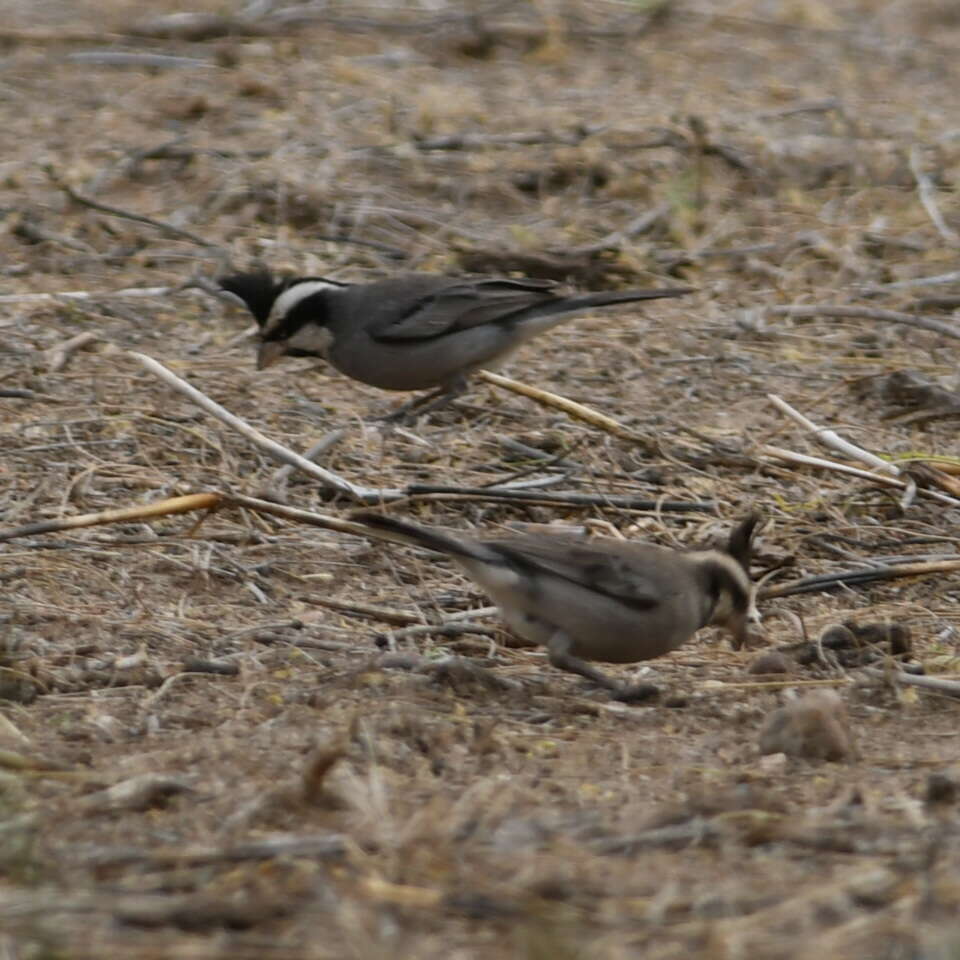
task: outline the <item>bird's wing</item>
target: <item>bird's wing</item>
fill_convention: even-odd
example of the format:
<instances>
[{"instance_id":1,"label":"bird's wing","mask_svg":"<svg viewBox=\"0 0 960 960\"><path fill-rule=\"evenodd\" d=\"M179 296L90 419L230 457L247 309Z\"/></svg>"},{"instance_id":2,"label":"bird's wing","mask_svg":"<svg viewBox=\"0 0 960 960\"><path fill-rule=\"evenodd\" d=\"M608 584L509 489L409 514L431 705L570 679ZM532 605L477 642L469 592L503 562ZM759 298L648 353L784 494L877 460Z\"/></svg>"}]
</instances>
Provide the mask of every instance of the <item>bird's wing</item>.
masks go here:
<instances>
[{"instance_id":1,"label":"bird's wing","mask_svg":"<svg viewBox=\"0 0 960 960\"><path fill-rule=\"evenodd\" d=\"M452 283L420 299L404 314L395 320L378 328L373 335L375 339L383 341L429 339L469 328L500 321L516 313L556 299L555 284L549 281L490 279Z\"/></svg>"},{"instance_id":2,"label":"bird's wing","mask_svg":"<svg viewBox=\"0 0 960 960\"><path fill-rule=\"evenodd\" d=\"M617 541L584 543L560 537L546 539L539 537L496 542L496 546L505 558L533 572L548 573L582 587L608 596L636 609L648 610L659 606L663 594L662 574L676 558L673 552L657 546L623 543Z\"/></svg>"}]
</instances>

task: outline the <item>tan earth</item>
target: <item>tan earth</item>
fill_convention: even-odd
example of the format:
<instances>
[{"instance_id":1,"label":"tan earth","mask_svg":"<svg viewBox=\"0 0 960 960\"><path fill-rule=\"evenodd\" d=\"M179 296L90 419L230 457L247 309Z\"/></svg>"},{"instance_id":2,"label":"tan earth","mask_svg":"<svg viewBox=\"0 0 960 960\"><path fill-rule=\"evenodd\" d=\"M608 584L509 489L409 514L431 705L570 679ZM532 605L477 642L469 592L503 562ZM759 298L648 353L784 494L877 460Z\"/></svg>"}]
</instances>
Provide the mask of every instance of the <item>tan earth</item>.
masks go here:
<instances>
[{"instance_id":1,"label":"tan earth","mask_svg":"<svg viewBox=\"0 0 960 960\"><path fill-rule=\"evenodd\" d=\"M274 440L300 452L337 430L319 463L359 485L406 491L389 509L422 522L498 536L521 522L691 546L720 538L750 506L763 513L754 573L765 573L764 635L738 652L707 631L671 656L609 672L664 689L659 702L629 707L513 645L489 612L441 630L390 634L487 604L453 566L430 555L242 510L17 537L0 544L0 949L3 960L381 958L951 960L960 955L958 580L957 365L960 14L948 0L708 0L249 4L196 0L191 20L175 2L7 0L0 35L0 528L216 490L282 496L290 506L344 518L356 505L297 472L278 480L275 460L146 370L127 350L150 355ZM402 400L300 359L257 373L247 314L202 290L229 259L356 281L403 269L550 276L582 289L690 283L694 296L576 320L523 348L502 372L603 413L654 444L615 435L509 391L479 382L458 406L390 434L373 421ZM840 763L759 751L768 715L820 687L836 689L854 746ZM892 483L797 462L798 454L875 471L772 405L768 393L901 471ZM898 659L949 682L935 690L897 682ZM787 648L789 672L749 671L759 649ZM476 488L532 481L544 497L522 502ZM812 577L854 572L856 578L788 589ZM475 492L410 492L417 483Z\"/></svg>"}]
</instances>

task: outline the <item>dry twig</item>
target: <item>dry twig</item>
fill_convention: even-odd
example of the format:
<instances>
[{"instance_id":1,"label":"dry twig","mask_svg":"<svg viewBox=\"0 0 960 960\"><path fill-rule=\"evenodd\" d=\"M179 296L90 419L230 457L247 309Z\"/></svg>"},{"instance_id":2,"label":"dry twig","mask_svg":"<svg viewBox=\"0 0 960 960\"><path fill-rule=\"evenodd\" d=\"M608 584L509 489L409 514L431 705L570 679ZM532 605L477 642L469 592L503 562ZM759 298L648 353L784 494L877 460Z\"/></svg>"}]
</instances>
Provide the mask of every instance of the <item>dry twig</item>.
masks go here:
<instances>
[{"instance_id":1,"label":"dry twig","mask_svg":"<svg viewBox=\"0 0 960 960\"><path fill-rule=\"evenodd\" d=\"M952 247L960 246L960 235L947 225L938 205L936 197L936 189L932 179L922 168L919 146L915 145L910 148L908 153L910 169L916 183L919 199L933 224L944 241Z\"/></svg>"},{"instance_id":2,"label":"dry twig","mask_svg":"<svg viewBox=\"0 0 960 960\"><path fill-rule=\"evenodd\" d=\"M0 304L35 303L56 303L62 300L99 300L111 298L161 298L179 290L179 287L148 287L146 288L130 288L113 291L66 291L55 293L43 293L9 294L0 295Z\"/></svg>"},{"instance_id":3,"label":"dry twig","mask_svg":"<svg viewBox=\"0 0 960 960\"><path fill-rule=\"evenodd\" d=\"M768 399L781 411L809 431L815 433L824 444L889 475L900 477L902 472L899 468L841 437L834 431L819 427L776 395L768 394ZM907 473L902 483L905 491L901 501L901 507L905 510L911 505L917 494L917 482Z\"/></svg>"},{"instance_id":4,"label":"dry twig","mask_svg":"<svg viewBox=\"0 0 960 960\"><path fill-rule=\"evenodd\" d=\"M174 374L159 362L144 354L130 351L129 355L138 361L152 373L220 421L240 433L275 459L299 469L320 482L330 490L350 496L354 500L365 502L378 502L398 498L404 494L398 490L383 490L361 487L311 462L288 448L265 436L240 418L231 413L191 385Z\"/></svg>"},{"instance_id":5,"label":"dry twig","mask_svg":"<svg viewBox=\"0 0 960 960\"><path fill-rule=\"evenodd\" d=\"M942 321L896 311L840 304L821 304L819 305L798 305L774 306L767 308L769 312L775 315L803 318L829 317L873 320L905 325L941 334L954 339L960 339L960 328Z\"/></svg>"},{"instance_id":6,"label":"dry twig","mask_svg":"<svg viewBox=\"0 0 960 960\"><path fill-rule=\"evenodd\" d=\"M899 669L886 669L882 667L865 667L862 672L868 676L910 686L931 690L955 697L960 697L960 681L952 680L942 677L907 673Z\"/></svg>"},{"instance_id":7,"label":"dry twig","mask_svg":"<svg viewBox=\"0 0 960 960\"><path fill-rule=\"evenodd\" d=\"M55 398L44 394L40 394L33 390L17 388L0 388L0 398L8 399L41 400L47 402L60 402L59 398Z\"/></svg>"},{"instance_id":8,"label":"dry twig","mask_svg":"<svg viewBox=\"0 0 960 960\"><path fill-rule=\"evenodd\" d=\"M624 495L570 491L545 492L520 489L488 487L471 488L448 485L412 484L403 491L408 498L445 499L457 499L483 501L513 501L574 506L606 506L624 509L676 512L694 511L713 512L717 509L717 501L670 501L663 499L653 499Z\"/></svg>"},{"instance_id":9,"label":"dry twig","mask_svg":"<svg viewBox=\"0 0 960 960\"><path fill-rule=\"evenodd\" d=\"M155 868L177 866L240 862L253 859L271 859L283 856L317 857L338 859L343 856L349 844L341 834L325 833L321 834L283 834L225 847L190 845L143 849L132 847L98 847L88 851L84 859L90 866L103 867L133 864L145 864Z\"/></svg>"},{"instance_id":10,"label":"dry twig","mask_svg":"<svg viewBox=\"0 0 960 960\"><path fill-rule=\"evenodd\" d=\"M91 331L85 331L65 341L57 346L45 351L45 358L49 372L58 372L64 369L74 353L99 340L99 336Z\"/></svg>"},{"instance_id":11,"label":"dry twig","mask_svg":"<svg viewBox=\"0 0 960 960\"><path fill-rule=\"evenodd\" d=\"M67 54L65 59L70 62L108 66L129 67L152 69L216 69L219 65L213 61L172 55L105 50L89 50Z\"/></svg>"},{"instance_id":12,"label":"dry twig","mask_svg":"<svg viewBox=\"0 0 960 960\"><path fill-rule=\"evenodd\" d=\"M79 193L62 178L52 167L48 166L45 171L50 180L72 201L93 210L112 216L148 225L174 238L185 240L209 249L222 250L221 246L206 240L195 233L145 215L102 203Z\"/></svg>"},{"instance_id":13,"label":"dry twig","mask_svg":"<svg viewBox=\"0 0 960 960\"><path fill-rule=\"evenodd\" d=\"M426 138L413 138L413 144L419 151L459 151L486 148L490 146L521 146L547 144L561 144L576 145L586 138L603 130L602 126L591 127L581 126L567 133L557 134L546 131L528 131L500 134L488 134L466 133Z\"/></svg>"},{"instance_id":14,"label":"dry twig","mask_svg":"<svg viewBox=\"0 0 960 960\"><path fill-rule=\"evenodd\" d=\"M910 278L898 281L894 281L865 288L863 292L884 292L894 290L914 288L920 286L926 286L947 285L960 282L960 271L953 271L948 273L921 277Z\"/></svg>"},{"instance_id":15,"label":"dry twig","mask_svg":"<svg viewBox=\"0 0 960 960\"><path fill-rule=\"evenodd\" d=\"M222 497L215 493L202 493L167 499L153 504L140 505L33 523L0 532L0 542L21 537L53 532L60 532L98 525L131 521L143 521L165 516L196 511L217 509L222 504Z\"/></svg>"},{"instance_id":16,"label":"dry twig","mask_svg":"<svg viewBox=\"0 0 960 960\"><path fill-rule=\"evenodd\" d=\"M479 370L477 376L494 385L532 399L545 406L560 410L569 416L587 423L605 432L621 438L630 440L649 450L656 449L657 443L655 439L642 436L617 421L586 406L559 395L506 377L487 370Z\"/></svg>"},{"instance_id":17,"label":"dry twig","mask_svg":"<svg viewBox=\"0 0 960 960\"><path fill-rule=\"evenodd\" d=\"M277 469L271 477L267 486L268 499L282 500L286 494L286 485L292 473L297 468L294 464L288 463ZM345 436L346 430L338 429L327 433L309 448L303 455L304 459L312 462L320 457Z\"/></svg>"},{"instance_id":18,"label":"dry twig","mask_svg":"<svg viewBox=\"0 0 960 960\"><path fill-rule=\"evenodd\" d=\"M650 230L670 213L671 207L667 204L661 204L649 210L632 220L623 228L610 233L595 242L571 248L553 251L568 258L572 258L590 255L613 249L619 249L627 241Z\"/></svg>"},{"instance_id":19,"label":"dry twig","mask_svg":"<svg viewBox=\"0 0 960 960\"><path fill-rule=\"evenodd\" d=\"M874 473L846 464L794 452L773 445L765 444L760 447L760 452L786 462L832 471L862 478L883 486L894 487L908 492L914 488L898 478ZM960 506L960 501L939 491L926 488L915 488L922 494L954 506Z\"/></svg>"},{"instance_id":20,"label":"dry twig","mask_svg":"<svg viewBox=\"0 0 960 960\"><path fill-rule=\"evenodd\" d=\"M832 430L818 426L777 395L767 393L767 398L782 412L810 432L815 434L821 442L845 455L887 474L898 476L900 471L897 467L848 441Z\"/></svg>"},{"instance_id":21,"label":"dry twig","mask_svg":"<svg viewBox=\"0 0 960 960\"><path fill-rule=\"evenodd\" d=\"M759 591L760 600L799 594L824 592L842 584L847 585L882 580L942 573L951 573L960 570L960 560L940 560L924 562L876 565L863 569L812 576L777 586L764 588Z\"/></svg>"}]
</instances>

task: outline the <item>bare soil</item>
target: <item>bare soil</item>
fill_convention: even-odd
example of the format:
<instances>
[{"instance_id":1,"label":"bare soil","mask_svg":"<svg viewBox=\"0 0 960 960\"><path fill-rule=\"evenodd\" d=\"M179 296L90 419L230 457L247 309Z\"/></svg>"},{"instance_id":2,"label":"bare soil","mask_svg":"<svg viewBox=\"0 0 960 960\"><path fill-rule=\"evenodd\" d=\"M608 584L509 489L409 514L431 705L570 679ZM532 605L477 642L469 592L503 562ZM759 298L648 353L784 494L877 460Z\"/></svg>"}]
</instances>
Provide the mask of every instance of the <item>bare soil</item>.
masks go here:
<instances>
[{"instance_id":1,"label":"bare soil","mask_svg":"<svg viewBox=\"0 0 960 960\"><path fill-rule=\"evenodd\" d=\"M948 0L577 2L274 5L247 24L226 3L198 0L193 11L224 15L191 39L180 22L149 38L139 25L180 5L11 0L0 29L0 525L7 527L216 488L256 494L275 486L276 462L146 372L125 350L146 352L273 438L301 452L331 430L344 430L321 463L364 486L481 485L554 476L559 490L715 505L692 511L513 503L420 494L390 508L425 522L498 534L520 523L585 528L681 546L717 539L751 506L763 513L757 572L786 563L767 586L867 567L878 558L957 559L957 503L935 498L957 463L955 403L959 283L910 283L957 270L960 18ZM793 958L952 958L960 955L960 853L954 772L960 746L956 698L871 677L827 650L786 679L747 673L757 650L734 651L709 631L675 654L617 673L664 687L659 703L624 707L504 636L494 616L477 617L477 633L402 637L389 657L390 631L487 604L446 561L235 510L195 523L191 517L8 540L0 550L0 954L12 958ZM358 280L404 269L544 275L584 288L689 282L696 295L574 321L521 350L505 371L659 437L657 454L512 394L478 384L462 405L390 435L373 422L399 399L302 360L256 372L248 316L184 282L216 275L226 260ZM869 581L763 601L767 646L798 644L837 622L896 622L911 631L910 662L948 678L957 671L957 572ZM840 763L759 753L764 717L817 683L840 691L858 752ZM777 459L768 448L844 460L770 405L770 392L861 447L906 466L940 456L943 472L918 471L916 497L863 478ZM294 474L285 496L302 508L346 516L352 506ZM159 222L143 224L70 199L65 191ZM161 296L113 296L113 292L173 287ZM785 305L834 307L792 317ZM906 370L923 389L888 378ZM89 331L79 350L56 351ZM902 320L940 322L941 333Z\"/></svg>"}]
</instances>

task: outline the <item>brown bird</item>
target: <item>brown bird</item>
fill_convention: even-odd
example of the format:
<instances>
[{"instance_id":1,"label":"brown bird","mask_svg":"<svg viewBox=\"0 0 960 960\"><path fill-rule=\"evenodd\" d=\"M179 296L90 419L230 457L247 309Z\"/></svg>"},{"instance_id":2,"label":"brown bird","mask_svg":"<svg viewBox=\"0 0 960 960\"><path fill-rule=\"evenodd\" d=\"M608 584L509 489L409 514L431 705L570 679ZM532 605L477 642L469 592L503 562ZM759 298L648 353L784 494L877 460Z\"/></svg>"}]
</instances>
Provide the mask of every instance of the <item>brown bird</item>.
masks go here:
<instances>
[{"instance_id":1,"label":"brown bird","mask_svg":"<svg viewBox=\"0 0 960 960\"><path fill-rule=\"evenodd\" d=\"M530 535L500 540L482 540L418 526L381 514L363 511L352 517L382 538L423 547L449 556L495 601L508 628L529 641L546 647L551 665L589 679L613 691L616 699L637 700L657 692L649 683L626 689L586 662L631 663L655 658L683 645L704 625L720 626L731 632L736 649L744 643L749 621L757 619L749 570L752 534L759 518L752 514L736 525L723 549L680 551L658 545L608 539L582 541L560 536Z\"/></svg>"},{"instance_id":2,"label":"brown bird","mask_svg":"<svg viewBox=\"0 0 960 960\"><path fill-rule=\"evenodd\" d=\"M462 392L471 373L497 364L524 342L578 314L597 308L687 294L691 288L641 289L564 296L550 281L485 278L468 279L413 272L366 284L348 284L320 277L275 278L267 271L226 276L217 281L221 288L242 300L253 315L260 329L258 368L268 367L284 356L320 356L348 377L389 391L436 390L433 394L417 400L423 414Z\"/></svg>"}]
</instances>

